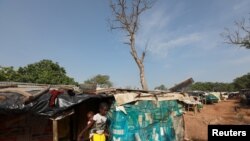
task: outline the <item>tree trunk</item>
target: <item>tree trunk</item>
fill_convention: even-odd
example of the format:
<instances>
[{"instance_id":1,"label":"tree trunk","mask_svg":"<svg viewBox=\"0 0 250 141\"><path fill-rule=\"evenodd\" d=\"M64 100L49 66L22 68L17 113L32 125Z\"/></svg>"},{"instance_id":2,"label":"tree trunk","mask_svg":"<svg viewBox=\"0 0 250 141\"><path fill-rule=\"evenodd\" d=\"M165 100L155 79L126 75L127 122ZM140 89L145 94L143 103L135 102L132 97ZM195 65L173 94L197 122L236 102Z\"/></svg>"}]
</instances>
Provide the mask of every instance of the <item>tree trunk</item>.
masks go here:
<instances>
[{"instance_id":1,"label":"tree trunk","mask_svg":"<svg viewBox=\"0 0 250 141\"><path fill-rule=\"evenodd\" d=\"M146 83L145 75L144 66L142 63L140 66L138 65L140 72L140 82L143 90L148 90L147 81Z\"/></svg>"},{"instance_id":2,"label":"tree trunk","mask_svg":"<svg viewBox=\"0 0 250 141\"><path fill-rule=\"evenodd\" d=\"M139 69L140 75L140 82L143 90L148 90L147 82L146 81L145 77L144 64L143 66L144 57L141 58L141 60L138 56L137 52L135 48L135 42L134 35L132 32L130 35L130 44L131 54L133 57Z\"/></svg>"}]
</instances>

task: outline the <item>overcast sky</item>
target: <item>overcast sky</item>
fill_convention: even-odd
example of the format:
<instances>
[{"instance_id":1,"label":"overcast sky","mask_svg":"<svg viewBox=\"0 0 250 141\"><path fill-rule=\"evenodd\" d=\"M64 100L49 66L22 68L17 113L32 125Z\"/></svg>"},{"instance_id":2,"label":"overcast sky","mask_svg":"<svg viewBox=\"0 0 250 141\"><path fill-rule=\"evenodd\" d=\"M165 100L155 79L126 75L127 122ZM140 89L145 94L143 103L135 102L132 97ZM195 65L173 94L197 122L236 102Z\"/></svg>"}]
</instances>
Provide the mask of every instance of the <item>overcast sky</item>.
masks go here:
<instances>
[{"instance_id":1,"label":"overcast sky","mask_svg":"<svg viewBox=\"0 0 250 141\"><path fill-rule=\"evenodd\" d=\"M107 20L111 14L109 7L109 0L0 0L0 66L14 66L15 68L39 61L42 59L50 59L58 63L66 69L68 75L74 78L76 81L81 82L97 74L108 74L116 87L140 86L139 80L138 69L129 52L129 48L123 43L124 39L124 33L117 31L110 31ZM234 21L250 17L250 0L158 0L154 7L143 14L140 22L141 26L136 37L137 41L136 44L140 52L144 47L147 42L149 46L145 62L146 78L151 89L158 85L163 84L170 87L177 83L190 77L196 81L231 82L234 78L250 72L250 50L245 49L226 44L220 34L223 32L225 27L234 28Z\"/></svg>"}]
</instances>

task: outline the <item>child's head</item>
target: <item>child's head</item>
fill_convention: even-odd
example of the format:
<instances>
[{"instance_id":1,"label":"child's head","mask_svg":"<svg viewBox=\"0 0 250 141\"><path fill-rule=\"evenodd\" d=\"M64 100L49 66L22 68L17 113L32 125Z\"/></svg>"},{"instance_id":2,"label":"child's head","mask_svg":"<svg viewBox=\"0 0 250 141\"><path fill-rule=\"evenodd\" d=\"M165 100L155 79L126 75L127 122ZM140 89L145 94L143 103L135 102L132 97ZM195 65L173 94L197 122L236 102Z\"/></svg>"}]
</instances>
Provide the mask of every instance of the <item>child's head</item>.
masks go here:
<instances>
[{"instance_id":1,"label":"child's head","mask_svg":"<svg viewBox=\"0 0 250 141\"><path fill-rule=\"evenodd\" d=\"M100 102L99 110L100 114L104 116L106 116L106 115L108 111L108 104L103 102L101 104Z\"/></svg>"},{"instance_id":2,"label":"child's head","mask_svg":"<svg viewBox=\"0 0 250 141\"><path fill-rule=\"evenodd\" d=\"M87 116L88 120L92 119L94 115L94 112L93 111L89 111L87 114Z\"/></svg>"}]
</instances>

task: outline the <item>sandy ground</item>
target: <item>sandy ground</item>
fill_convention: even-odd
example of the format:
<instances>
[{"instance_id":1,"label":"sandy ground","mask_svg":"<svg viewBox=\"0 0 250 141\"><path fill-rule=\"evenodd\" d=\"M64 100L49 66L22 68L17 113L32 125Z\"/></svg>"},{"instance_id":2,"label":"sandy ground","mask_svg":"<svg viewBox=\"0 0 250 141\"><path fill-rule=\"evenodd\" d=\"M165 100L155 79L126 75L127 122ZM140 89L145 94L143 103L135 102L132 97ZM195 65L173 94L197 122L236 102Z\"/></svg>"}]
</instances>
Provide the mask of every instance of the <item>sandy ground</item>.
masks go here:
<instances>
[{"instance_id":1,"label":"sandy ground","mask_svg":"<svg viewBox=\"0 0 250 141\"><path fill-rule=\"evenodd\" d=\"M247 106L240 106L240 105L238 101L240 100L225 100L218 103L204 105L203 109L199 112L195 114L194 113L193 111L190 111L185 114L184 113L185 127L185 140L192 141L206 141L207 139L207 129L209 124L238 124L236 125L245 124L250 124L250 106L246 107ZM236 105L241 107L236 109L238 110L235 110Z\"/></svg>"}]
</instances>

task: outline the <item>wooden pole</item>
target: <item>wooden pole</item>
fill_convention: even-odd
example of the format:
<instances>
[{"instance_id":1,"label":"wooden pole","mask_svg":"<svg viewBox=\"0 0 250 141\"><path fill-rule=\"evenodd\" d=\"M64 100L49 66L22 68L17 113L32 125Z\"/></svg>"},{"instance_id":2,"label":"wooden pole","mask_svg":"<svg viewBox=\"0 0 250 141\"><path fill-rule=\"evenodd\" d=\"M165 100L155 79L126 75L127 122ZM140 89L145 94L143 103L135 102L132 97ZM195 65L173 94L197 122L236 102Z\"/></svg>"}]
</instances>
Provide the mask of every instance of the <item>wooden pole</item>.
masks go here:
<instances>
[{"instance_id":1,"label":"wooden pole","mask_svg":"<svg viewBox=\"0 0 250 141\"><path fill-rule=\"evenodd\" d=\"M57 120L53 120L53 141L58 141L58 121Z\"/></svg>"}]
</instances>

